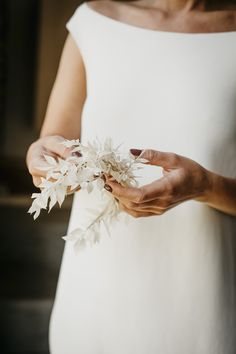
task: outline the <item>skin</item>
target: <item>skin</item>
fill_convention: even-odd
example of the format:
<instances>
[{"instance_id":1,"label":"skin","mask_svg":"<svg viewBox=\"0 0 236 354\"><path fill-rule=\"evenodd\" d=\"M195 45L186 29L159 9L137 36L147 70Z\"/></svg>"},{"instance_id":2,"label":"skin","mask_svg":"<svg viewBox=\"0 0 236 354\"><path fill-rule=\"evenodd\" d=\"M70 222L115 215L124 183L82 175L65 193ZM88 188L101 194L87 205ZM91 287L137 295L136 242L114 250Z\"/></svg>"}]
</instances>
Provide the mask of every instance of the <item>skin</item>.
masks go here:
<instances>
[{"instance_id":1,"label":"skin","mask_svg":"<svg viewBox=\"0 0 236 354\"><path fill-rule=\"evenodd\" d=\"M187 157L178 155L173 152L166 152L155 150L151 150L147 148L142 151L142 157L147 159L149 164L163 167L163 177L145 186L138 188L131 188L123 187L106 176L106 187L118 201L121 209L134 217L142 217L160 215L182 203L189 200L195 200L212 207L217 210L230 215L236 216L236 179L228 178L210 171ZM38 140L31 144L27 153L26 162L35 186L39 186L42 177L46 174L40 170L39 166L46 164L43 154L66 158L72 151L60 144L63 139L75 139L80 138L81 124L81 115L86 97L86 82L85 69L81 54L72 37L69 33L63 49L55 82L49 100L45 118ZM146 0L122 2L103 0L89 2L89 6L98 12L122 22L126 22L135 26L166 31L187 32L220 32L236 30L236 6L233 1L216 1L172 0Z\"/></svg>"},{"instance_id":2,"label":"skin","mask_svg":"<svg viewBox=\"0 0 236 354\"><path fill-rule=\"evenodd\" d=\"M231 215L236 216L236 180L224 177L207 170L196 162L184 156L169 152L165 152L148 149L144 149L140 155L149 161L147 164L159 166L163 167L163 177L150 183L138 188L133 188L124 187L112 180L111 176L105 175L106 179L105 188L112 193L119 203L120 209L126 212L136 218L146 216L160 215L182 203L189 200L195 200L206 204L218 210Z\"/></svg>"},{"instance_id":3,"label":"skin","mask_svg":"<svg viewBox=\"0 0 236 354\"><path fill-rule=\"evenodd\" d=\"M32 143L27 151L26 162L29 172L32 176L33 182L36 187L41 183L41 177L45 177L45 172L43 172L37 167L46 165L43 155L45 154L57 157L65 158L69 156L71 149L65 147L60 143L65 139L75 139L80 138L81 120L81 115L86 95L86 84L84 64L80 53L71 35L68 35L64 45L55 82L51 92L43 125L40 134L39 139Z\"/></svg>"}]
</instances>

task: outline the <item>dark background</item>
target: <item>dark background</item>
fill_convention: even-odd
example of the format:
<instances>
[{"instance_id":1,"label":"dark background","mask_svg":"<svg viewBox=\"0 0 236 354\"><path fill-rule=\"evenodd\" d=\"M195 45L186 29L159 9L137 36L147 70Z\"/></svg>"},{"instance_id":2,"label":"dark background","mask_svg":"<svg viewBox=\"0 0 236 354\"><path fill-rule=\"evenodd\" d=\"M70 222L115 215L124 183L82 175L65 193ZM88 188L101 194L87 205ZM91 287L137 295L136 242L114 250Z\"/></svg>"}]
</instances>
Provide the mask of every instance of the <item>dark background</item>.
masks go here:
<instances>
[{"instance_id":1,"label":"dark background","mask_svg":"<svg viewBox=\"0 0 236 354\"><path fill-rule=\"evenodd\" d=\"M1 227L0 248L0 354L16 354L20 353L29 354L48 354L48 324L54 298L64 243L61 238L66 232L72 199L67 198L62 208L54 208L49 215L45 211L35 222L31 215L26 213L31 203L30 196L34 190L31 177L28 173L25 162L25 156L29 146L38 136L45 112L50 93L55 77L61 52L67 33L64 25L80 2L75 0L0 0L0 7L0 187L0 223Z\"/></svg>"}]
</instances>

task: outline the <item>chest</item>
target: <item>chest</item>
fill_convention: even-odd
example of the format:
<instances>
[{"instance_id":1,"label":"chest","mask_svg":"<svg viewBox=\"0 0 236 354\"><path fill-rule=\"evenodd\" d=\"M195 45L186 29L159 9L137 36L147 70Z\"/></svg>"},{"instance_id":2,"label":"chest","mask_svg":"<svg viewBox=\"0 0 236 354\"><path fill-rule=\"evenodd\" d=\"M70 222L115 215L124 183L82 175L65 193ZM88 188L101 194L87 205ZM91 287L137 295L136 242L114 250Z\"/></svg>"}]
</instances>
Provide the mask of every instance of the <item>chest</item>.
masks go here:
<instances>
[{"instance_id":1,"label":"chest","mask_svg":"<svg viewBox=\"0 0 236 354\"><path fill-rule=\"evenodd\" d=\"M200 11L178 11L170 13L159 8L155 9L147 8L145 6L139 7L128 6L125 4L112 4L113 6L109 9L104 8L103 11L108 11L107 15L120 22L127 23L135 26L144 28L164 31L183 32L201 32L220 32L236 30L236 5L232 6L226 6L223 2L217 7L221 6L223 8L210 8L200 9Z\"/></svg>"}]
</instances>

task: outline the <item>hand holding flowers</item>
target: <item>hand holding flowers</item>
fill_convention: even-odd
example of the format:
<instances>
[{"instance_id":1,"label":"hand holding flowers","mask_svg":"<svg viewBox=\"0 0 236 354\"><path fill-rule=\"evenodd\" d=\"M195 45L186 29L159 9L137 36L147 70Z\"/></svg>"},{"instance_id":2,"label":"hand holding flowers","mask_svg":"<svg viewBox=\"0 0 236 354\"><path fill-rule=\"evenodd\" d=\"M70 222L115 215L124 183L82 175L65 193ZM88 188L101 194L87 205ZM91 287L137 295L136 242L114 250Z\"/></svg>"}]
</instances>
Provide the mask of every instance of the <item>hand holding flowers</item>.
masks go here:
<instances>
[{"instance_id":1,"label":"hand holding flowers","mask_svg":"<svg viewBox=\"0 0 236 354\"><path fill-rule=\"evenodd\" d=\"M163 177L152 182L152 183L139 187L125 187L116 182L111 180L108 175L105 175L106 179L106 183L105 188L111 192L114 197L118 199L120 209L126 212L135 218L160 215L181 203L188 200L193 199L200 201L205 201L211 188L211 173L194 161L186 157L169 152L165 152L148 149L142 151L133 149L133 153L147 160L149 164L163 167Z\"/></svg>"},{"instance_id":2,"label":"hand holding flowers","mask_svg":"<svg viewBox=\"0 0 236 354\"><path fill-rule=\"evenodd\" d=\"M120 212L123 211L136 218L149 216L160 215L180 204L191 199L205 203L217 209L236 216L235 193L235 179L221 176L207 170L201 165L189 158L170 152L157 151L149 149L141 150L131 149L129 154L120 152L118 147L114 148L111 139L107 139L103 145L98 140L83 146L78 140L69 140L59 137L53 137L54 143L48 139L44 149L40 149L36 143L34 147L35 159L30 158L34 165L29 167L35 184L41 189L41 193L33 193L34 202L28 212L33 213L35 219L39 216L41 209L51 209L58 202L61 207L66 195L85 188L89 194L95 185L103 195L105 203L101 206L101 210L89 209L93 216L93 220L84 228L75 229L68 235L62 238L73 242L77 250L84 248L88 242L93 243L99 242L101 233L98 231L102 222L109 232L108 224L119 216ZM163 167L163 177L140 187L138 185L134 171L141 168L140 164L149 164ZM35 161L39 162L40 166L35 165ZM51 147L47 152L47 146Z\"/></svg>"},{"instance_id":3,"label":"hand holding flowers","mask_svg":"<svg viewBox=\"0 0 236 354\"><path fill-rule=\"evenodd\" d=\"M96 187L102 192L107 193L104 188L104 174L106 173L123 186L128 187L137 186L137 182L135 178L134 171L140 168L139 164L147 161L141 158L135 158L130 154L119 151L119 146L114 148L111 139L107 139L103 144L97 140L90 142L86 145L81 144L79 140L70 140L62 139L59 144L63 145L67 155L64 159L58 156L55 156L43 154L42 158L40 161L41 166L34 166L34 171L46 171L45 176L41 177L41 183L37 186L42 189L40 193L35 193L31 196L34 200L28 212L34 215L34 220L38 217L42 209L49 209L49 212L57 202L61 206L67 194L78 189L86 189L89 194L93 190L96 181ZM120 211L118 207L117 199L109 196L102 208L100 212L95 209L89 211L95 216L93 220L85 229L81 228L76 229L69 235L62 238L74 242L76 249L80 249L84 247L88 241L91 243L98 242L100 237L99 228L102 221L108 229L107 223L116 218ZM62 152L62 148L57 146L57 150Z\"/></svg>"}]
</instances>

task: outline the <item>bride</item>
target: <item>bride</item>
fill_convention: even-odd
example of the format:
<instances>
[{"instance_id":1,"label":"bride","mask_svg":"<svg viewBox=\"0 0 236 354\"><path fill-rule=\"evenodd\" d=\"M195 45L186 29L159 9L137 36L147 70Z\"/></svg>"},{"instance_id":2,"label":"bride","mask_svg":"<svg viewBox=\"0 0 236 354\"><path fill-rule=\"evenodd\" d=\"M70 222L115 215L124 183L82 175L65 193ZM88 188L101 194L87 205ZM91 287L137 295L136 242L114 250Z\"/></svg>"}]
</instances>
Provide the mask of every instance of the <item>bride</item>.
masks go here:
<instances>
[{"instance_id":1,"label":"bride","mask_svg":"<svg viewBox=\"0 0 236 354\"><path fill-rule=\"evenodd\" d=\"M95 136L103 138L111 136L118 144L124 140L135 156L141 155L149 161L148 177L140 187L125 188L107 176L105 188L118 200L120 209L131 218L128 227L121 222L111 228L112 237L109 241L105 236L97 247L85 250L79 257L74 254L70 244L66 242L49 330L50 349L52 354L190 354L235 354L236 306L236 142L235 136L236 116L236 6L233 1L175 0L156 0L122 1L95 0L80 4L66 25L69 32L63 50L55 82L49 100L46 114L39 138L29 146L26 161L35 186L39 186L44 173L37 167L46 164L44 154L64 158L70 156L71 150L60 143L67 139L91 140ZM96 192L91 198L82 189L75 192L68 230L72 230L85 220L87 207L98 205L100 200ZM162 177L158 178L158 168L162 168Z\"/></svg>"}]
</instances>

